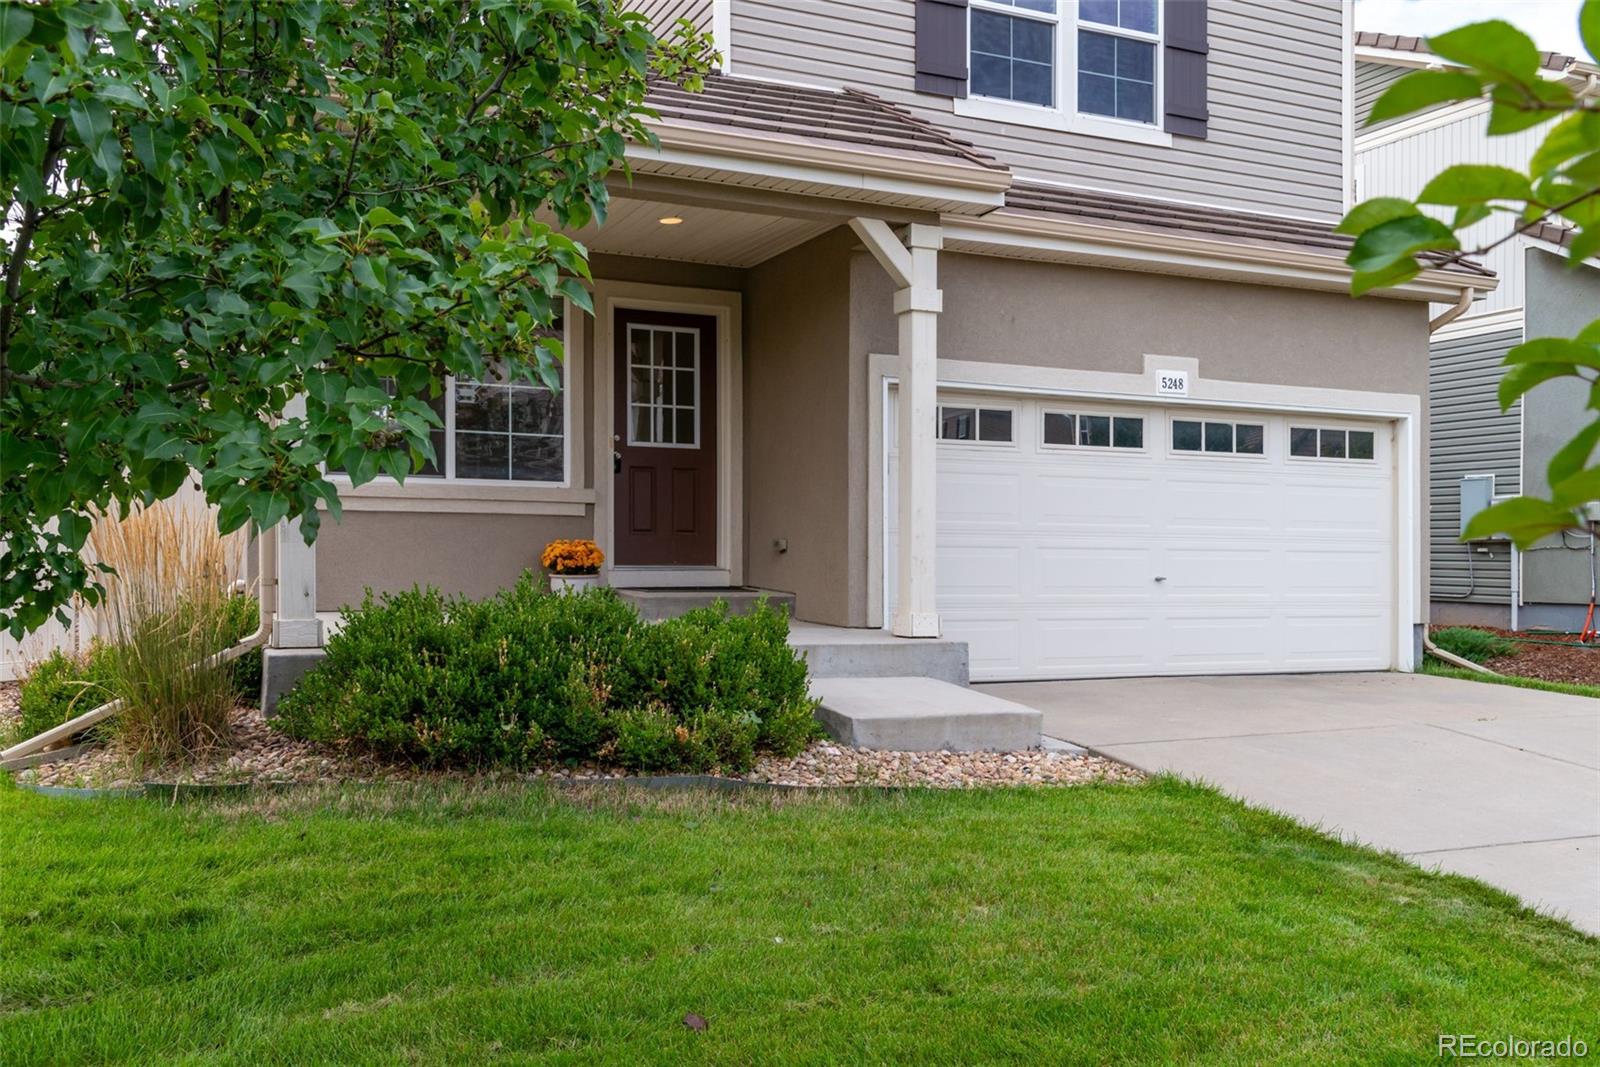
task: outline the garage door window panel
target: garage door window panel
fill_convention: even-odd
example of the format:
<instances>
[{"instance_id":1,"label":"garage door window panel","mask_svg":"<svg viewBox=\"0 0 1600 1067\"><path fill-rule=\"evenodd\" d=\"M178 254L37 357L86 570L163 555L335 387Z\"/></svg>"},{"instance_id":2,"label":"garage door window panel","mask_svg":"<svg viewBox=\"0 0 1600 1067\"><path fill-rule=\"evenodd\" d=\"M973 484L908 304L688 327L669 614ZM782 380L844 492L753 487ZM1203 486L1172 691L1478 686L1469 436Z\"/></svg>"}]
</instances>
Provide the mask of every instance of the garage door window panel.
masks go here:
<instances>
[{"instance_id":1,"label":"garage door window panel","mask_svg":"<svg viewBox=\"0 0 1600 1067\"><path fill-rule=\"evenodd\" d=\"M1375 432L1368 430L1349 430L1338 428L1290 426L1290 457L1300 459L1335 460L1368 462L1375 459L1376 441Z\"/></svg>"},{"instance_id":2,"label":"garage door window panel","mask_svg":"<svg viewBox=\"0 0 1600 1067\"><path fill-rule=\"evenodd\" d=\"M1176 452L1260 456L1265 454L1265 426L1259 423L1236 423L1214 420L1173 419L1172 424L1172 449Z\"/></svg>"},{"instance_id":3,"label":"garage door window panel","mask_svg":"<svg viewBox=\"0 0 1600 1067\"><path fill-rule=\"evenodd\" d=\"M1015 411L1009 408L952 404L940 406L938 417L938 436L941 441L970 444L1009 445L1014 444Z\"/></svg>"},{"instance_id":4,"label":"garage door window panel","mask_svg":"<svg viewBox=\"0 0 1600 1067\"><path fill-rule=\"evenodd\" d=\"M1123 450L1142 450L1144 443L1144 418L1136 416L1117 416L1106 414L1045 411L1042 420L1042 446L1046 448L1101 448Z\"/></svg>"}]
</instances>

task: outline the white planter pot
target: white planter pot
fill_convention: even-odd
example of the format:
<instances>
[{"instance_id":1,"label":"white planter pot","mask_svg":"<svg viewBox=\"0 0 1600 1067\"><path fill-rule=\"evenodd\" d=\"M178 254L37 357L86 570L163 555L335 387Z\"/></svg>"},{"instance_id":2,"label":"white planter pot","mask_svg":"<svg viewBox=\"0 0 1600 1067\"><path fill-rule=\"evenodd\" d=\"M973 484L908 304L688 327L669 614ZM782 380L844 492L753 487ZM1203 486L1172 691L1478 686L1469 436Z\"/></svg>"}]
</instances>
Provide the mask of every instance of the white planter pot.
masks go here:
<instances>
[{"instance_id":1,"label":"white planter pot","mask_svg":"<svg viewBox=\"0 0 1600 1067\"><path fill-rule=\"evenodd\" d=\"M589 589L598 587L600 583L600 575L565 575L552 573L548 576L552 593L580 593Z\"/></svg>"}]
</instances>

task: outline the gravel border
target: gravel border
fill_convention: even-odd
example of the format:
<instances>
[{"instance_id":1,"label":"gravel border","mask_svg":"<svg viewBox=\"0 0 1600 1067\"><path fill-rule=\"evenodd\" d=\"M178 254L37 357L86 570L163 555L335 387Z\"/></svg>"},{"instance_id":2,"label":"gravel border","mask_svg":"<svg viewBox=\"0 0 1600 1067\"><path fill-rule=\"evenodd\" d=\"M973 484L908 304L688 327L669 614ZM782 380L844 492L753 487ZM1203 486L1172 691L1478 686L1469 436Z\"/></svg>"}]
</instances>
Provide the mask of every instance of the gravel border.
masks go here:
<instances>
[{"instance_id":1,"label":"gravel border","mask_svg":"<svg viewBox=\"0 0 1600 1067\"><path fill-rule=\"evenodd\" d=\"M221 792L241 786L429 781L519 781L561 784L623 784L646 788L737 788L745 786L797 788L930 787L943 789L1140 781L1143 773L1123 763L1090 754L1033 749L1015 752L899 752L856 749L823 740L791 758L761 757L747 775L632 775L616 767L554 765L525 772L447 772L380 764L322 746L290 739L272 731L258 709L242 706L234 711L232 736L227 746L183 768L142 766L113 744L16 772L16 780L25 786L120 792L145 790L152 793Z\"/></svg>"}]
</instances>

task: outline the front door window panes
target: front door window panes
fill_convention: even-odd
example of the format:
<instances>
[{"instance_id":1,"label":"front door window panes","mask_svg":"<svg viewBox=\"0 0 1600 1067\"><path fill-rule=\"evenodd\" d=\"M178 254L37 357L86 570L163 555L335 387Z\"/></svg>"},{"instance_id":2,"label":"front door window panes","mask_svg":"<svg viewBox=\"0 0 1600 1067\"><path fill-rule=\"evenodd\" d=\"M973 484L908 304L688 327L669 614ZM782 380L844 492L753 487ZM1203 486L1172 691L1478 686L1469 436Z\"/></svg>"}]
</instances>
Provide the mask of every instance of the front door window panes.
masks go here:
<instances>
[{"instance_id":1,"label":"front door window panes","mask_svg":"<svg viewBox=\"0 0 1600 1067\"><path fill-rule=\"evenodd\" d=\"M699 329L650 325L636 323L629 326L629 445L696 447L699 442Z\"/></svg>"}]
</instances>

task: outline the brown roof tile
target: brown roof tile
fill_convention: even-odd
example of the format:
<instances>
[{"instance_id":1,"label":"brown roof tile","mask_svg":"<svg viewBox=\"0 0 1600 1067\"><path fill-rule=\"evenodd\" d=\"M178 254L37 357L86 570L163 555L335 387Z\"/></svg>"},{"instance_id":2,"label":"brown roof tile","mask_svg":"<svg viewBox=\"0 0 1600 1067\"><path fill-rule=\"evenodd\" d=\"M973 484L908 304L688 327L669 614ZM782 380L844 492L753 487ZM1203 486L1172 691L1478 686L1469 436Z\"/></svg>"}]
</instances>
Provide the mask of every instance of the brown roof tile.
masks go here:
<instances>
[{"instance_id":1,"label":"brown roof tile","mask_svg":"<svg viewBox=\"0 0 1600 1067\"><path fill-rule=\"evenodd\" d=\"M1264 247L1280 246L1344 257L1353 241L1321 223L1192 205L1169 203L1106 193L1018 182L1007 192L1005 208L1009 212L1020 212L1065 215L1113 227L1172 232ZM1428 253L1424 259L1446 269L1487 277L1494 273L1471 260L1452 262L1442 253Z\"/></svg>"},{"instance_id":2,"label":"brown roof tile","mask_svg":"<svg viewBox=\"0 0 1600 1067\"><path fill-rule=\"evenodd\" d=\"M665 121L720 126L779 136L811 139L871 150L885 150L1003 171L1007 168L972 145L947 134L906 110L864 91L848 88L837 91L713 74L706 77L702 92L690 92L666 80L653 82L647 102Z\"/></svg>"}]
</instances>

